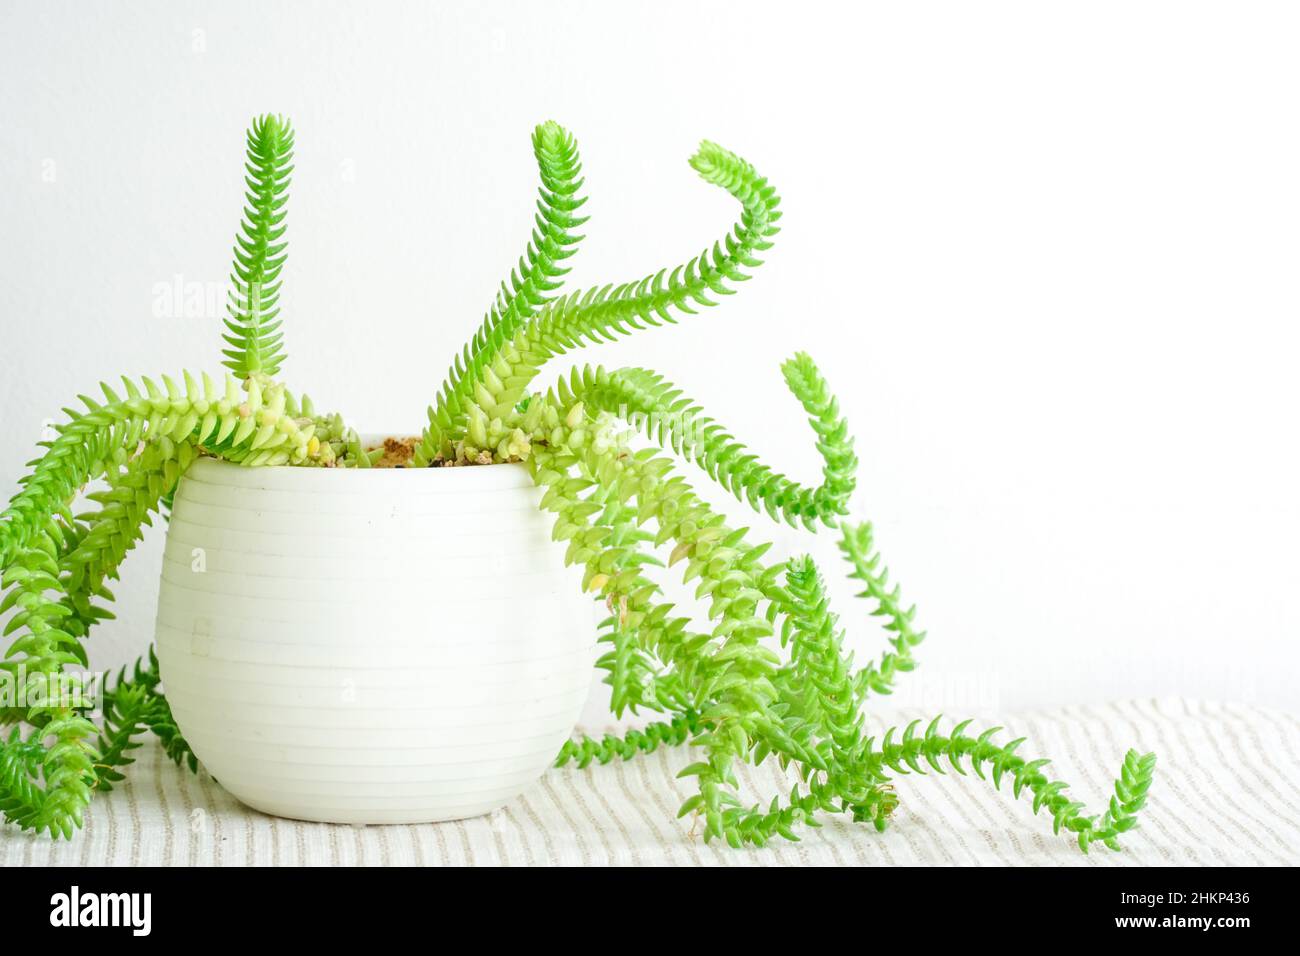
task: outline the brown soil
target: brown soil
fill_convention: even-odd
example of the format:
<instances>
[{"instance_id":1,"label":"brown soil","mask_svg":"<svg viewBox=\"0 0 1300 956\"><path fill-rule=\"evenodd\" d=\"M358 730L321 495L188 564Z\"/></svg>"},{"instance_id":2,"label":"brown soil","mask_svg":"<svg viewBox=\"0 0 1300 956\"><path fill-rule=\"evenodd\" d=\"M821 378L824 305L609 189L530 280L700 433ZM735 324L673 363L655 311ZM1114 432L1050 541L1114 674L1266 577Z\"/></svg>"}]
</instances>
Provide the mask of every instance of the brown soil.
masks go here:
<instances>
[{"instance_id":1,"label":"brown soil","mask_svg":"<svg viewBox=\"0 0 1300 956\"><path fill-rule=\"evenodd\" d=\"M385 439L382 446L383 450L382 456L374 463L373 467L380 468L405 468L413 456L417 445L420 440L418 437L398 438L389 437Z\"/></svg>"},{"instance_id":2,"label":"brown soil","mask_svg":"<svg viewBox=\"0 0 1300 956\"><path fill-rule=\"evenodd\" d=\"M373 463L372 468L409 468L416 448L421 439L417 436L402 438L387 437L382 444L369 447L368 452L382 447L383 454ZM475 458L463 458L459 460L452 460L437 456L429 463L429 467L455 467L493 464L491 453L484 450L479 452Z\"/></svg>"}]
</instances>

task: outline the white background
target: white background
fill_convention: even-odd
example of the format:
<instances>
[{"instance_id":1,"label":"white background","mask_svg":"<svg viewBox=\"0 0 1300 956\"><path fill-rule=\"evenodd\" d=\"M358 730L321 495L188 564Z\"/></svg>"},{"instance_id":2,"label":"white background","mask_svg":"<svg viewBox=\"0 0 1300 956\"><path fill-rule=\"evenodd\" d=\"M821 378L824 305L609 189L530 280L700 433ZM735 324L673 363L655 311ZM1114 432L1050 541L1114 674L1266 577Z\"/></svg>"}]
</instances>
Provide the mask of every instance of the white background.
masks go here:
<instances>
[{"instance_id":1,"label":"white background","mask_svg":"<svg viewBox=\"0 0 1300 956\"><path fill-rule=\"evenodd\" d=\"M679 261L721 236L737 212L730 198L697 180L684 161L702 136L735 148L771 177L785 199L780 241L744 293L682 325L581 354L580 361L648 365L674 378L760 453L803 479L819 474L808 432L776 369L796 349L812 351L841 397L863 459L857 511L876 520L882 548L931 635L903 700L959 710L1175 694L1297 707L1300 459L1296 439L1300 226L1300 27L1287 4L1132 3L774 4L16 3L0 5L0 482L9 493L49 419L102 378L219 366L217 316L158 315L158 284L224 282L241 201L242 130L255 112L286 112L298 127L286 293L290 381L364 430L418 428L452 353L470 333L527 235L536 181L528 138L534 123L552 117L575 131L583 147L592 219L573 277L575 286L631 278ZM118 588L120 618L91 639L99 666L139 654L151 638L160 539L153 532ZM860 655L878 652L881 636L837 583L841 611ZM757 530L816 553L836 577L831 538L780 533L758 517L740 515Z\"/></svg>"}]
</instances>

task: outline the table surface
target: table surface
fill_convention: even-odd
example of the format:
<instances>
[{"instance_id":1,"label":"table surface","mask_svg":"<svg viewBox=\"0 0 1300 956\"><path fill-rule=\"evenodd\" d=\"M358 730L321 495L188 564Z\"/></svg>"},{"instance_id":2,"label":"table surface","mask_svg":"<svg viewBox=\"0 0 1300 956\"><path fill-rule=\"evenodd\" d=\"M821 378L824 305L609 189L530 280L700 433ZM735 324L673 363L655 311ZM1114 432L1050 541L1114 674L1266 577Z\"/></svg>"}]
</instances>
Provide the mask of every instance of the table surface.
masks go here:
<instances>
[{"instance_id":1,"label":"table surface","mask_svg":"<svg viewBox=\"0 0 1300 956\"><path fill-rule=\"evenodd\" d=\"M693 837L690 821L675 818L690 785L674 776L692 758L688 748L673 748L604 767L553 769L521 798L488 816L439 824L355 827L280 820L243 807L206 774L192 775L169 764L153 740L142 746L125 782L93 803L84 831L67 843L7 830L0 834L0 865L643 865L1267 865L1300 863L1300 719L1289 713L1241 706L1163 698L1024 714L1000 721L1013 736L1027 736L1020 753L1053 757L1053 775L1069 782L1073 796L1100 813L1127 747L1159 752L1158 774L1140 828L1126 835L1123 853L1096 848L1084 856L1070 839L1052 835L1050 816L1032 814L1030 800L972 776L910 774L895 781L901 804L886 832L831 816L820 829L803 829L801 841L738 851ZM791 786L785 772L770 761L741 775L747 798L765 803ZM900 711L889 716L892 724L923 715Z\"/></svg>"}]
</instances>

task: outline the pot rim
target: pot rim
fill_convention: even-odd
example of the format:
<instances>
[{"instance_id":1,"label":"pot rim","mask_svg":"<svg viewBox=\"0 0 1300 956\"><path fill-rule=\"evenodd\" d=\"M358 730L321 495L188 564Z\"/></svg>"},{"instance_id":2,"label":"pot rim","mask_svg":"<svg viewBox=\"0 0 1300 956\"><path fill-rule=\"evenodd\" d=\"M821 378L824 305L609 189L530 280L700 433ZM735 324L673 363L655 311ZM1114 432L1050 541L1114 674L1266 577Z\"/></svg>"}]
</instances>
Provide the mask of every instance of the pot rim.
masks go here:
<instances>
[{"instance_id":1,"label":"pot rim","mask_svg":"<svg viewBox=\"0 0 1300 956\"><path fill-rule=\"evenodd\" d=\"M204 456L194 459L184 478L202 483L251 489L280 490L306 490L324 485L354 489L362 482L367 486L386 485L402 482L422 482L439 484L447 491L479 492L534 487L526 465L520 462L433 468L351 468L280 465L251 467L217 458Z\"/></svg>"}]
</instances>

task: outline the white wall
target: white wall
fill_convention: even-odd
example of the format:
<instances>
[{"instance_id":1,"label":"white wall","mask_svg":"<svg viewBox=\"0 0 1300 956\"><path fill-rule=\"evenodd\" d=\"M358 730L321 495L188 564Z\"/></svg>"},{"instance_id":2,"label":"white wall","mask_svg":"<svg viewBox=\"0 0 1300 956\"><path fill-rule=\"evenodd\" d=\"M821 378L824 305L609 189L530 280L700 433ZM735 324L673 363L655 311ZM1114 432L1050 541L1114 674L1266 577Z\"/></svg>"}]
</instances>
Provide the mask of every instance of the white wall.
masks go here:
<instances>
[{"instance_id":1,"label":"white wall","mask_svg":"<svg viewBox=\"0 0 1300 956\"><path fill-rule=\"evenodd\" d=\"M678 380L760 452L805 478L818 474L807 431L776 370L796 348L816 354L860 437L860 512L876 519L887 557L931 632L907 699L955 710L1181 693L1297 707L1300 458L1296 438L1300 225L1300 75L1294 10L1283 4L1188 3L791 5L162 2L8 2L0 8L0 482L10 491L49 417L103 377L218 366L216 317L154 316L157 283L222 283L240 206L242 129L256 111L287 112L299 130L286 287L291 381L365 429L416 428L453 351L470 332L526 236L535 184L528 139L533 123L552 116L579 134L589 175L591 224L573 279L581 285L636 276L694 253L723 232L736 212L729 198L699 183L684 162L700 137L714 138L749 157L783 191L786 227L764 270L722 309L581 357L651 366ZM153 534L119 586L120 619L92 639L101 666L139 653L150 639L160 541ZM862 654L880 646L860 605L840 605ZM783 543L832 558L831 540L777 532Z\"/></svg>"}]
</instances>

